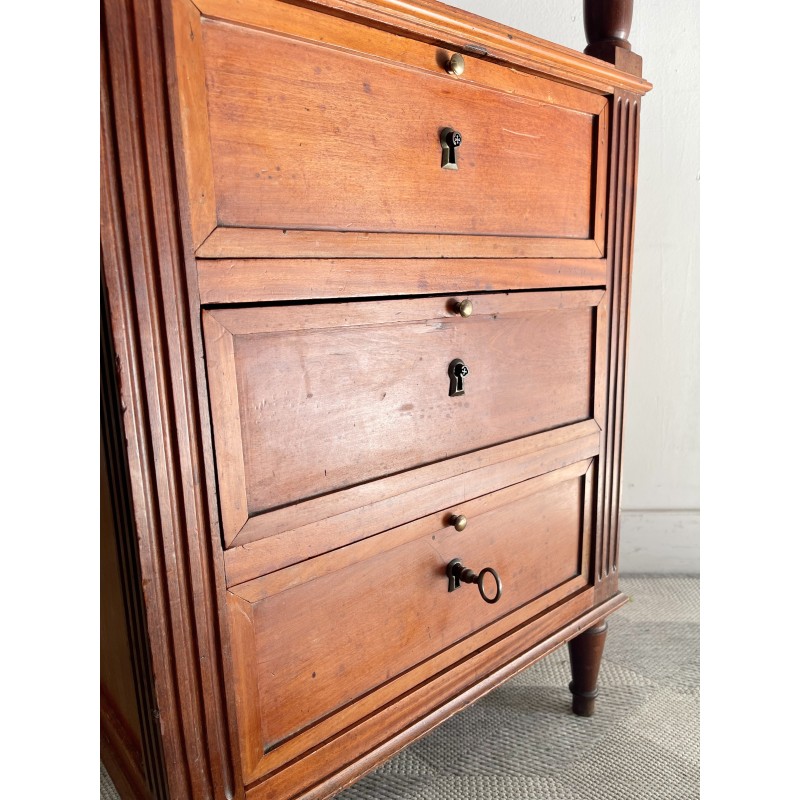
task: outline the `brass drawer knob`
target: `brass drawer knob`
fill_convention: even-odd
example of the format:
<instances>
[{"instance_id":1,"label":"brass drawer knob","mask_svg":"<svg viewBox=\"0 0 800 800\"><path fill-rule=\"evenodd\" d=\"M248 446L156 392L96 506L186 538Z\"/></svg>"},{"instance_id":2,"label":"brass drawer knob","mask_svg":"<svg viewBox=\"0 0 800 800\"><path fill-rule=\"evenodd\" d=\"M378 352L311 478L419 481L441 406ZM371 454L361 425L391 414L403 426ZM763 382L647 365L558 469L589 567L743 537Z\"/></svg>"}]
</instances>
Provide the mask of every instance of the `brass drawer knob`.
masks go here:
<instances>
[{"instance_id":1,"label":"brass drawer knob","mask_svg":"<svg viewBox=\"0 0 800 800\"><path fill-rule=\"evenodd\" d=\"M459 76L463 74L465 70L465 61L463 56L459 53L454 53L447 62L447 70L451 75Z\"/></svg>"},{"instance_id":2,"label":"brass drawer knob","mask_svg":"<svg viewBox=\"0 0 800 800\"><path fill-rule=\"evenodd\" d=\"M473 305L470 299L466 299L456 304L455 309L457 313L461 316L465 318L470 316L473 312Z\"/></svg>"},{"instance_id":3,"label":"brass drawer knob","mask_svg":"<svg viewBox=\"0 0 800 800\"><path fill-rule=\"evenodd\" d=\"M470 583L477 584L482 599L490 605L498 602L502 594L502 584L498 573L492 567L486 567L477 574L462 565L460 558L455 558L447 565L448 592L454 591L460 587L461 583ZM487 595L484 583L487 575L492 575L497 588L493 597Z\"/></svg>"},{"instance_id":4,"label":"brass drawer knob","mask_svg":"<svg viewBox=\"0 0 800 800\"><path fill-rule=\"evenodd\" d=\"M462 515L453 515L450 520L450 524L459 532L463 531L466 527L468 521L466 516Z\"/></svg>"}]
</instances>

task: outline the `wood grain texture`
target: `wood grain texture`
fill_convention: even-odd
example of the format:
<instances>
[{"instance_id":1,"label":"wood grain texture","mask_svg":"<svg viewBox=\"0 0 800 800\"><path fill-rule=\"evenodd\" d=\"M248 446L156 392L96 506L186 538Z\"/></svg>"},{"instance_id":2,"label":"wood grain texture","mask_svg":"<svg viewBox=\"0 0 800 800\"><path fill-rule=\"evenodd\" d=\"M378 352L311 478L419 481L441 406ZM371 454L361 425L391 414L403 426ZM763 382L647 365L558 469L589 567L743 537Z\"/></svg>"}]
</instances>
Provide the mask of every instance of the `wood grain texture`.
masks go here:
<instances>
[{"instance_id":1,"label":"wood grain texture","mask_svg":"<svg viewBox=\"0 0 800 800\"><path fill-rule=\"evenodd\" d=\"M536 73L570 85L589 87L601 93L610 94L616 87L642 95L652 88L650 83L560 45L552 43L479 16L446 5L435 0L307 0L303 4L317 11L357 21L362 24L432 44L446 43L468 55L474 52L479 58ZM273 7L256 0L239 0L235 4L222 0L200 0L198 5L202 13L259 27L269 27Z\"/></svg>"},{"instance_id":2,"label":"wood grain texture","mask_svg":"<svg viewBox=\"0 0 800 800\"><path fill-rule=\"evenodd\" d=\"M134 514L132 477L126 445L123 409L118 387L118 366L111 323L111 311L107 288L104 280L106 259L115 263L120 253L101 248L100 315L101 392L101 473L107 482L110 520L100 520L114 540L114 563L101 565L101 583L116 584L122 596L124 619L110 622L120 627L113 635L107 630L101 631L101 648L110 648L115 663L111 670L126 672L135 685L133 691L137 724L133 726L131 713L126 714L129 732L135 726L133 736L117 723L120 718L118 695L110 686L109 675L103 676L101 659L101 756L122 797L150 797L161 800L168 796L165 758L161 732L154 711L157 707L153 663L148 634L141 566L136 537L136 520ZM119 224L114 194L115 175L109 171L109 162L113 161L115 146L107 124L109 112L107 42L103 35L101 39L101 169L103 177L101 195L105 213ZM118 661L129 658L129 672Z\"/></svg>"},{"instance_id":3,"label":"wood grain texture","mask_svg":"<svg viewBox=\"0 0 800 800\"><path fill-rule=\"evenodd\" d=\"M192 239L198 245L203 242L216 226L217 218L212 158L210 143L208 114L200 12L190 0L174 0L172 4L172 23L174 27L175 67L178 89L181 99L180 110L181 152L185 160L186 204Z\"/></svg>"},{"instance_id":4,"label":"wood grain texture","mask_svg":"<svg viewBox=\"0 0 800 800\"><path fill-rule=\"evenodd\" d=\"M202 0L202 13L209 18L231 22L357 53L375 56L437 76L448 76L450 81L473 84L531 98L597 113L607 103L604 95L546 79L527 70L514 69L473 52L468 48L457 48L465 59L465 71L456 77L447 71L447 62L452 51L441 44L445 39L435 42L419 39L402 31L378 25L364 17L355 21L351 14L332 13L312 4L307 6L288 3L283 0L241 0L233 5L227 0Z\"/></svg>"},{"instance_id":5,"label":"wood grain texture","mask_svg":"<svg viewBox=\"0 0 800 800\"><path fill-rule=\"evenodd\" d=\"M329 231L281 230L217 227L196 252L197 258L309 258L371 258L403 259L408 258L495 258L518 259L547 258L578 258L587 259L603 257L604 251L595 239L522 238L513 236L368 233Z\"/></svg>"},{"instance_id":6,"label":"wood grain texture","mask_svg":"<svg viewBox=\"0 0 800 800\"><path fill-rule=\"evenodd\" d=\"M469 234L585 239L593 237L593 115L460 82L456 89L449 75L429 76L384 61L211 20L203 24L210 135L218 218L220 226L400 233ZM457 170L443 170L440 131L448 125L462 134Z\"/></svg>"},{"instance_id":7,"label":"wood grain texture","mask_svg":"<svg viewBox=\"0 0 800 800\"><path fill-rule=\"evenodd\" d=\"M175 0L174 23L181 135L193 247L200 257L595 257L603 255L606 116L604 96L499 65L490 59L472 59L469 74L457 80L445 70L447 51L409 36L407 30L390 31L349 21L341 15L281 2L207 3L201 16L187 0ZM464 137L461 171L441 170L440 131L447 125L459 127ZM431 207L433 197L448 198Z\"/></svg>"},{"instance_id":8,"label":"wood grain texture","mask_svg":"<svg viewBox=\"0 0 800 800\"><path fill-rule=\"evenodd\" d=\"M589 462L583 462L463 504L460 508L470 519L464 532L455 532L445 515L436 514L352 546L236 588L237 597L253 606L249 617L236 616L254 639L255 653L248 652L240 670L239 702L261 710L260 730L266 735L262 769L273 769L351 724L441 669L585 585L589 574L587 552L582 546L584 493L592 490L583 479ZM449 594L443 568L455 555L474 562L493 558L505 588L499 604L484 604L475 588L466 585ZM340 624L331 629L327 605L319 600L335 590ZM258 673L260 696L243 685ZM358 660L341 659L341 652L359 652ZM309 730L302 724L316 718L321 721ZM445 650L433 663L425 659L433 653ZM341 669L349 670L347 680L342 680Z\"/></svg>"},{"instance_id":9,"label":"wood grain texture","mask_svg":"<svg viewBox=\"0 0 800 800\"><path fill-rule=\"evenodd\" d=\"M260 696L258 671L255 657L256 653L252 604L243 600L232 593L227 593L226 601L230 624L232 651L234 670L231 674L235 685L236 708L240 741L240 754L244 781L249 782L256 776L259 763L263 755L264 736L261 718L257 702L252 701Z\"/></svg>"},{"instance_id":10,"label":"wood grain texture","mask_svg":"<svg viewBox=\"0 0 800 800\"><path fill-rule=\"evenodd\" d=\"M622 602L616 581L617 515L639 97L650 85L611 66L427 0L198 0L103 0L101 20L101 241L103 278L108 290L114 382L129 490L130 546L142 573L124 572L141 589L139 640L132 640L131 660L142 668L149 647L152 695L138 701L147 714L141 759L160 782L153 796L195 800L321 800L509 676L605 617ZM555 347L569 347L550 321L588 313L591 320L564 326L590 353L580 414L558 427L445 458L357 484L322 493L303 485L298 449L293 470L303 500L250 517L228 552L224 552L201 316L202 303L313 303L264 307L279 321L268 334L247 327L255 309L227 309L246 322L238 336L289 341L299 354L303 337L365 336L350 355L369 351L366 329L388 327L367 308L397 303L398 296L495 292L501 288L564 298L560 306L533 311L547 320ZM382 232L283 228L286 224L345 225L336 191L349 180L326 177L332 210L319 203L315 220L279 221L272 208L275 229L219 228L216 160L227 153L207 146L216 137L203 113L209 105L206 61L213 50L217 75L245 74L246 63L209 46L203 34L225 29L246 42L280 41L281 54L331 67L346 79L341 95L362 118L398 89L368 76L354 94L362 70L398 76L398 86L426 85L439 106L481 122L477 143L510 108L532 119L543 113L590 121L577 135L588 184L565 159L566 181L576 187L573 219L554 203L533 221L510 202L508 223L491 204L489 236L478 218L464 221L462 234L430 218L446 195L434 194L422 234L400 224L424 206L406 207L401 218L375 211L370 224ZM274 665L284 686L307 687L306 663L277 653L284 640L301 642L306 634L291 609L274 621L266 609L302 595L311 626L327 637L313 589L381 562L391 574L423 563L432 547L418 547L426 536L456 537L446 527L448 515L467 510L479 548L497 535L474 522L511 513L508 528L531 511L522 485L533 479L541 501L560 519L549 527L561 536L541 545L552 557L550 579L531 577L525 593L545 593L462 633L467 618L440 616L447 645L433 654L413 621L420 608L407 601L395 639L409 642L408 663L397 668L370 640L363 674L348 659L338 665L334 647L308 648L323 674L349 669L350 684L331 684L295 719L290 706L265 697L262 664ZM252 60L300 99L315 99L316 88L302 85L304 65L268 64L257 53ZM351 639L377 610L346 582L332 590L359 612L344 620ZM326 322L322 300L363 298L358 325ZM115 758L112 766L130 796L149 797L147 789ZM284 140L305 117L286 97L275 106L285 117ZM498 364L533 341L526 331L494 349ZM393 322L448 330L453 320L436 313ZM459 79L443 74L443 65L453 50L465 54L468 72ZM136 743L117 735L117 753L134 764ZM498 318L509 330L525 328L526 310ZM379 350L385 357L402 351L400 338ZM422 449L438 446L430 425ZM254 541L239 538L259 519ZM552 189L560 173L551 169L545 184ZM534 139L521 150L531 165ZM291 429L291 415L284 411L279 426ZM146 765L162 752L163 769ZM286 212L303 213L301 197ZM567 550L575 566L566 574Z\"/></svg>"},{"instance_id":11,"label":"wood grain texture","mask_svg":"<svg viewBox=\"0 0 800 800\"><path fill-rule=\"evenodd\" d=\"M288 509L255 518L249 523L262 538L232 548L225 552L226 574L231 586L373 535L388 525L451 507L465 500L596 455L599 444L599 433L578 434L595 426L593 420L445 462L398 476L394 479L364 485L365 493L334 495L335 505L311 503L290 507L308 512L306 518L293 519ZM552 441L551 434L558 434L561 441Z\"/></svg>"},{"instance_id":12,"label":"wood grain texture","mask_svg":"<svg viewBox=\"0 0 800 800\"><path fill-rule=\"evenodd\" d=\"M623 604L627 599L620 594L599 605L594 604L594 593L590 590L582 592L510 631L493 642L491 647L468 651L463 659L436 674L403 697L403 703L390 704L325 743L306 756L247 789L247 800L290 800L318 800L331 797L358 777L483 695L492 688L528 666ZM343 754L355 754L354 759L342 768Z\"/></svg>"},{"instance_id":13,"label":"wood grain texture","mask_svg":"<svg viewBox=\"0 0 800 800\"><path fill-rule=\"evenodd\" d=\"M101 759L124 800L132 798L162 798L166 796L164 766L159 733L151 712L154 706L151 662L144 624L140 583L128 507L125 465L122 455L124 444L119 436L120 414L114 407L113 370L105 324L101 338L101 421L102 439L100 473L101 512L100 517L100 733Z\"/></svg>"},{"instance_id":14,"label":"wood grain texture","mask_svg":"<svg viewBox=\"0 0 800 800\"><path fill-rule=\"evenodd\" d=\"M367 538L350 545L269 573L231 588L231 592L251 603L298 586L316 578L356 564L406 543L415 541L439 529L446 530L452 526L452 517L459 513L469 514L468 518L494 511L520 499L560 484L567 480L587 475L595 459L583 459L533 477L528 476L520 482L510 483L495 491L465 499L433 514L426 515L409 523ZM585 493L587 501L592 499L592 491Z\"/></svg>"},{"instance_id":15,"label":"wood grain texture","mask_svg":"<svg viewBox=\"0 0 800 800\"><path fill-rule=\"evenodd\" d=\"M217 379L210 399L215 428L215 449L222 528L231 541L238 535L248 519L246 480L241 422L239 415L230 411L239 407L239 399L233 338L229 330L218 323L213 314L203 314L206 360Z\"/></svg>"},{"instance_id":16,"label":"wood grain texture","mask_svg":"<svg viewBox=\"0 0 800 800\"><path fill-rule=\"evenodd\" d=\"M131 495L155 688L155 697L170 796L194 799L234 794L235 778L231 762L227 715L220 672L220 619L217 612L213 554L210 549L202 457L198 443L197 395L185 272L174 183L161 10L156 0L118 1L102 5L103 48L109 71L103 74L101 145L101 238L104 278L108 291L120 406L126 410L123 417Z\"/></svg>"},{"instance_id":17,"label":"wood grain texture","mask_svg":"<svg viewBox=\"0 0 800 800\"><path fill-rule=\"evenodd\" d=\"M197 263L201 302L206 305L311 299L373 297L452 292L456 294L504 290L560 288L566 286L582 288L603 286L607 277L604 259L475 259L267 259L238 259L199 259Z\"/></svg>"},{"instance_id":18,"label":"wood grain texture","mask_svg":"<svg viewBox=\"0 0 800 800\"><path fill-rule=\"evenodd\" d=\"M447 310L448 298L215 311L205 312L207 340L214 344L207 354L216 441L224 463L218 468L224 519L229 496L237 500L242 484L240 474L225 472L228 452L242 446L249 516L451 457L592 417L594 306L603 292L587 292L484 295L475 299L473 315L466 320ZM464 397L449 397L448 364L461 357L470 368ZM229 331L234 343L217 352L217 343L225 340L218 327ZM226 542L231 542L240 529L225 530ZM239 392L230 386L235 378Z\"/></svg>"},{"instance_id":19,"label":"wood grain texture","mask_svg":"<svg viewBox=\"0 0 800 800\"><path fill-rule=\"evenodd\" d=\"M265 681L260 704L268 748L293 734L456 641L563 582L580 574L582 481L576 478L481 514L469 514L469 523L463 533L443 524L440 518L416 539L265 598L253 606L257 669ZM466 584L449 594L445 568L456 556L477 573L485 567L495 567L503 583L503 595L496 605L485 604L475 587ZM330 606L337 607L337 624L331 627Z\"/></svg>"}]
</instances>

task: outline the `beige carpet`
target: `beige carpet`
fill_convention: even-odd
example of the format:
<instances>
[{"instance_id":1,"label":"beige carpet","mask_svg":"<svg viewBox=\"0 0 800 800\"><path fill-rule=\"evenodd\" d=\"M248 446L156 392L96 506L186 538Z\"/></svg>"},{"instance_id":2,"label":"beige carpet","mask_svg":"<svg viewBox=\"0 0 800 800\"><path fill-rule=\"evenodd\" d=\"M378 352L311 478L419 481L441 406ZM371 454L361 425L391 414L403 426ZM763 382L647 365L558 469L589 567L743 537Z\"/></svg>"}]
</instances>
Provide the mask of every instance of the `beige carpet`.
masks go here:
<instances>
[{"instance_id":1,"label":"beige carpet","mask_svg":"<svg viewBox=\"0 0 800 800\"><path fill-rule=\"evenodd\" d=\"M699 797L699 579L691 577L635 576L622 579L622 588L633 600L610 618L596 714L591 719L579 718L570 713L569 670L566 646L498 688L338 796L341 800L690 800ZM101 800L117 800L117 795L101 764Z\"/></svg>"}]
</instances>

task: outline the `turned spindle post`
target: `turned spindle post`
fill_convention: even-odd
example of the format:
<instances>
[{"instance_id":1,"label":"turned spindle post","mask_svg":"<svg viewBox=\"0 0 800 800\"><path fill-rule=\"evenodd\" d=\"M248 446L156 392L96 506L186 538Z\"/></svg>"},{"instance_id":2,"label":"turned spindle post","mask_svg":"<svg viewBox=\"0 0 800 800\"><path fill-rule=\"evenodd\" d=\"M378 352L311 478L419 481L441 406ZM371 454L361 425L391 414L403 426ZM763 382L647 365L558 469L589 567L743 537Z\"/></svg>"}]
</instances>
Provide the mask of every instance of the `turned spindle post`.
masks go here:
<instances>
[{"instance_id":1,"label":"turned spindle post","mask_svg":"<svg viewBox=\"0 0 800 800\"><path fill-rule=\"evenodd\" d=\"M604 620L603 622L586 630L576 637L569 641L568 645L572 677L569 688L573 696L572 710L577 715L586 717L593 716L595 709L595 700L597 696L597 680L608 627Z\"/></svg>"},{"instance_id":2,"label":"turned spindle post","mask_svg":"<svg viewBox=\"0 0 800 800\"><path fill-rule=\"evenodd\" d=\"M588 44L584 51L588 55L595 57L613 64L620 69L641 77L642 63L641 57L632 51L628 38L630 32L633 14L633 0L584 0L584 28Z\"/></svg>"}]
</instances>

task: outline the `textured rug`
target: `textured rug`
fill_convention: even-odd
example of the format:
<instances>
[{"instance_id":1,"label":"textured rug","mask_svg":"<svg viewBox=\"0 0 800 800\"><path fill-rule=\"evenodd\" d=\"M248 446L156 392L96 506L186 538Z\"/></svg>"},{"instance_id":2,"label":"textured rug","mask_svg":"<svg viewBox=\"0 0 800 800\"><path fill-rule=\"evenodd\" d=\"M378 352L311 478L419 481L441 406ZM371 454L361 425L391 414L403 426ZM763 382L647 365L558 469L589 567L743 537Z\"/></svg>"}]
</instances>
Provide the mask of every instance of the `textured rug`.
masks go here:
<instances>
[{"instance_id":1,"label":"textured rug","mask_svg":"<svg viewBox=\"0 0 800 800\"><path fill-rule=\"evenodd\" d=\"M633 600L609 619L609 630L599 679L600 689L594 718L579 718L570 713L568 652L565 646L498 688L338 796L339 800L686 800L699 799L699 580L695 577L635 576L621 579L622 589ZM101 800L119 799L101 764Z\"/></svg>"}]
</instances>

